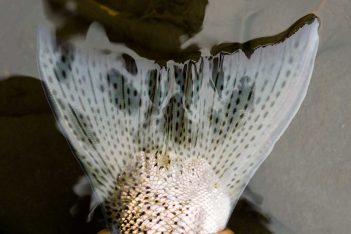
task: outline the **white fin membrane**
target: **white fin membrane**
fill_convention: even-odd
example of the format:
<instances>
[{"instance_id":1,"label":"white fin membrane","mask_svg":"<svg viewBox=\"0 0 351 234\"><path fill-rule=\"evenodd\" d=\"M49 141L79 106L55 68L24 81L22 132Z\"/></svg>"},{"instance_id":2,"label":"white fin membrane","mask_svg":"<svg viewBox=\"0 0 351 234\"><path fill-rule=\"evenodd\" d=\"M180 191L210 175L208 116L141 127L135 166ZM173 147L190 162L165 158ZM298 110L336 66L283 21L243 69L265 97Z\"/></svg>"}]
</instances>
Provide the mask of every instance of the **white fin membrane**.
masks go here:
<instances>
[{"instance_id":1,"label":"white fin membrane","mask_svg":"<svg viewBox=\"0 0 351 234\"><path fill-rule=\"evenodd\" d=\"M84 49L65 43L58 43L49 31L40 30L38 41L39 65L42 79L58 121L90 179L95 191L102 202L109 203L117 189L117 181L122 172L126 171L137 155L141 152L148 154L154 152L176 155L175 159L184 163L199 160L207 162L222 186L222 190L230 199L230 210L234 207L245 187L256 170L267 156L298 110L305 96L312 72L318 45L318 33L319 21L315 19L303 25L293 33L280 41L257 46L249 57L240 48L231 53L219 53L213 56L202 57L197 61L187 61L180 63L169 61L166 65L162 66L153 61L120 51L112 52L90 49ZM221 218L226 223L230 213L226 212Z\"/></svg>"}]
</instances>

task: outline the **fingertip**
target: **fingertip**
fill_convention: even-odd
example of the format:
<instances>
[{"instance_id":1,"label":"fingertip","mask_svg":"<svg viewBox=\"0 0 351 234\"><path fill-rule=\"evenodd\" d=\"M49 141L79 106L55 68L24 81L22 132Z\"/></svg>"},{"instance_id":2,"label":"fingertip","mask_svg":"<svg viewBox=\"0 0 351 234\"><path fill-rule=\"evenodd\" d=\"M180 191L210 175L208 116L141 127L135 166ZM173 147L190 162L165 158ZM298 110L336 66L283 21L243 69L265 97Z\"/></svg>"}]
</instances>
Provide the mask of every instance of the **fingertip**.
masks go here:
<instances>
[{"instance_id":1,"label":"fingertip","mask_svg":"<svg viewBox=\"0 0 351 234\"><path fill-rule=\"evenodd\" d=\"M235 234L232 230L228 229L226 229L222 231L217 233L218 234Z\"/></svg>"},{"instance_id":2,"label":"fingertip","mask_svg":"<svg viewBox=\"0 0 351 234\"><path fill-rule=\"evenodd\" d=\"M106 230L108 229L104 229L100 231L96 234L111 234Z\"/></svg>"}]
</instances>

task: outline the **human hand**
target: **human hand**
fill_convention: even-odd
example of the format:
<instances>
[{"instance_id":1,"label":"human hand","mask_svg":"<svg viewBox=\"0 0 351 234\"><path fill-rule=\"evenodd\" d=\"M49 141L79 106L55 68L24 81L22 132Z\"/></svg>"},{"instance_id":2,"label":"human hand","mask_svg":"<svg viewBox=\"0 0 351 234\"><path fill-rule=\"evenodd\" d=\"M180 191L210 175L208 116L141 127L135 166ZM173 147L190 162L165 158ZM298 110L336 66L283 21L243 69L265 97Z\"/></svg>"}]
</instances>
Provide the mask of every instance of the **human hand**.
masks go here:
<instances>
[{"instance_id":1,"label":"human hand","mask_svg":"<svg viewBox=\"0 0 351 234\"><path fill-rule=\"evenodd\" d=\"M222 231L217 233L218 234L235 234L232 230L228 229L226 229Z\"/></svg>"}]
</instances>

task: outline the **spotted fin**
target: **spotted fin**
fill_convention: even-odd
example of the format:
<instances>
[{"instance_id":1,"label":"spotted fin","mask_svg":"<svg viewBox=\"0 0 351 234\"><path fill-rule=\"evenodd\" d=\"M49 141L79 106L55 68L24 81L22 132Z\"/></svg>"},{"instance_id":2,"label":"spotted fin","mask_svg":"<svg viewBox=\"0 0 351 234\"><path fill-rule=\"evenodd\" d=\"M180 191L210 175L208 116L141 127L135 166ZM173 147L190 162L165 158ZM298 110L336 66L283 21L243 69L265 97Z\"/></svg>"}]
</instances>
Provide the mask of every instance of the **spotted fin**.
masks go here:
<instances>
[{"instance_id":1,"label":"spotted fin","mask_svg":"<svg viewBox=\"0 0 351 234\"><path fill-rule=\"evenodd\" d=\"M171 152L180 158L191 159L205 159L224 184L233 206L255 171L271 151L273 146L287 127L299 108L305 96L312 72L318 44L318 32L319 22L316 17L311 16L283 33L271 38L263 38L245 43L229 45L213 56L202 57L197 61L187 61L180 63L170 61L163 65L124 51L112 52L81 48L68 44L57 42L49 32L42 30L39 34L39 64L41 75L58 121L91 179L96 190L102 201L114 193L118 176L138 152Z\"/></svg>"}]
</instances>

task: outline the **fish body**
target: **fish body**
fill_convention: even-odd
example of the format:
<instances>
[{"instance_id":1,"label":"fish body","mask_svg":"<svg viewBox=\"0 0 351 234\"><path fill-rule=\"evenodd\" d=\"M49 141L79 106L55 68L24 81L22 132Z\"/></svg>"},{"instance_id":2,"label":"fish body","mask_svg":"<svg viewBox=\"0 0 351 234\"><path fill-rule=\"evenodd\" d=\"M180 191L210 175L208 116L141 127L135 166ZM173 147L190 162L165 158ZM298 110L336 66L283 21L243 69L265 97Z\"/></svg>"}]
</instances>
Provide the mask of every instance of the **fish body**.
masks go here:
<instances>
[{"instance_id":1,"label":"fish body","mask_svg":"<svg viewBox=\"0 0 351 234\"><path fill-rule=\"evenodd\" d=\"M298 21L284 32L272 37L256 39L242 44L236 43L217 46L213 55L201 57L197 60L189 60L182 62L169 61L162 65L155 61L140 57L129 50L111 51L81 48L68 43L57 42L49 31L40 31L38 41L39 68L46 92L60 127L70 143L89 178L97 196L104 205L110 232L133 233L214 233L223 230L232 210L251 177L269 153L296 113L304 98L311 77L318 45L318 34L319 20L313 15L308 15Z\"/></svg>"},{"instance_id":2,"label":"fish body","mask_svg":"<svg viewBox=\"0 0 351 234\"><path fill-rule=\"evenodd\" d=\"M218 230L224 230L227 221L221 217L226 213L228 217L231 210L231 202L224 186L207 161L203 159L186 159L180 158L175 154L164 155L155 152L147 153L141 152L136 154L136 158L126 167L117 180L117 187L116 192L109 200L115 203L109 207L113 220L117 220L116 226L119 226L123 233L133 233L136 229L139 233L146 230L155 233L214 233Z\"/></svg>"}]
</instances>

